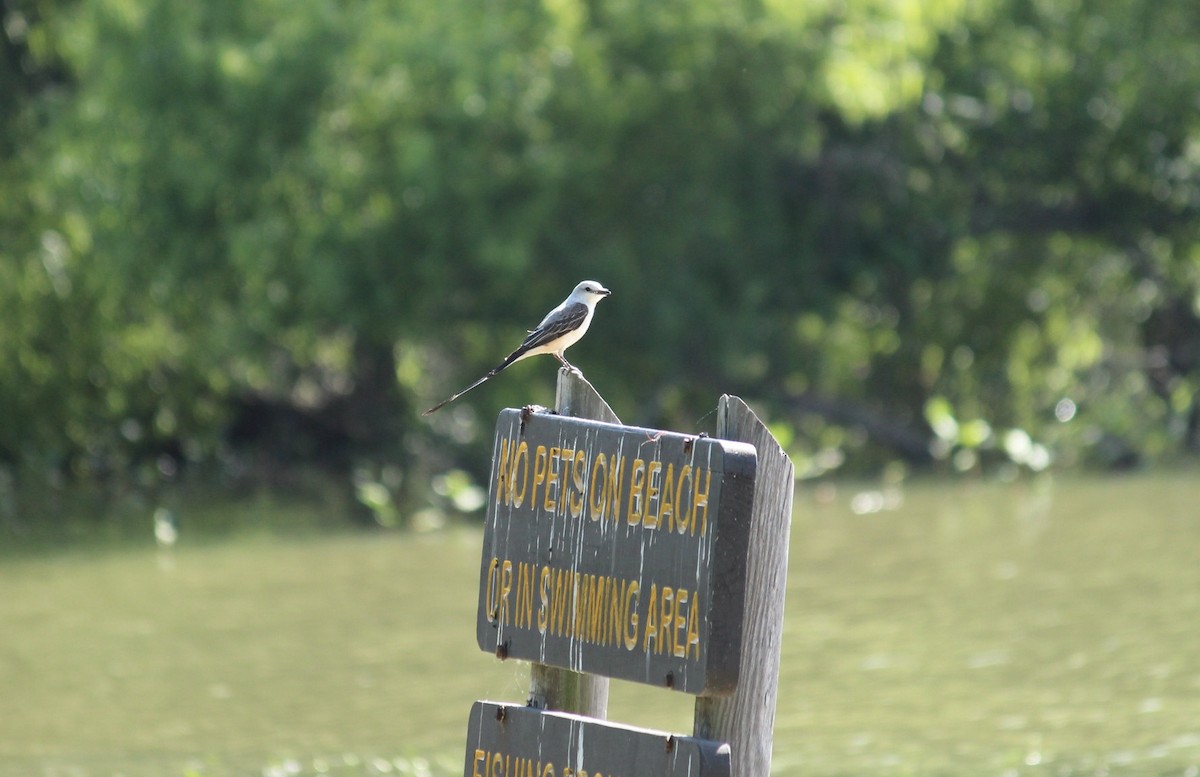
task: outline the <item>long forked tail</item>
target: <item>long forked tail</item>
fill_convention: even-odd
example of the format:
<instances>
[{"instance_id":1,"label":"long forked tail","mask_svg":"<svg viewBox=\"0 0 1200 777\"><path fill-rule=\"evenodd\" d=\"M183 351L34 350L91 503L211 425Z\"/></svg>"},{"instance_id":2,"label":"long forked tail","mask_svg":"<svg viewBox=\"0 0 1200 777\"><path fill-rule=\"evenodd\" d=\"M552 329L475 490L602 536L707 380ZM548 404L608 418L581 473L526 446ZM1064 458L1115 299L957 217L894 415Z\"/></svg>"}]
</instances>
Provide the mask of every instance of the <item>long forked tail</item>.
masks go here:
<instances>
[{"instance_id":1,"label":"long forked tail","mask_svg":"<svg viewBox=\"0 0 1200 777\"><path fill-rule=\"evenodd\" d=\"M458 398L472 389L478 386L493 376L494 372L490 372L467 387L445 399L439 403L423 412L422 415L427 416L435 412Z\"/></svg>"},{"instance_id":2,"label":"long forked tail","mask_svg":"<svg viewBox=\"0 0 1200 777\"><path fill-rule=\"evenodd\" d=\"M435 412L491 378L520 358L528 349L523 347L517 349L498 365L473 383L460 391L452 395L436 405L424 411L421 416L427 416Z\"/></svg>"}]
</instances>

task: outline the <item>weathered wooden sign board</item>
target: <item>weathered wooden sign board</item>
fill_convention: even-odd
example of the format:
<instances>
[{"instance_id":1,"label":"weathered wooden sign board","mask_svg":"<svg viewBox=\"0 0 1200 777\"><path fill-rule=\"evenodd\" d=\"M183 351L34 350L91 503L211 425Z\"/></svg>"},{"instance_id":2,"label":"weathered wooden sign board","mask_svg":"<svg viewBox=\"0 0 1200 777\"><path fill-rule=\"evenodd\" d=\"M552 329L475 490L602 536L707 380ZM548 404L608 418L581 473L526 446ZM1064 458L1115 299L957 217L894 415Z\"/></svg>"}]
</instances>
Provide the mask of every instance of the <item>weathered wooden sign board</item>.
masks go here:
<instances>
[{"instance_id":1,"label":"weathered wooden sign board","mask_svg":"<svg viewBox=\"0 0 1200 777\"><path fill-rule=\"evenodd\" d=\"M657 777L730 777L730 747L716 742L609 723L573 714L540 711L532 708L479 701L473 705L469 721L464 776L469 777L630 777L650 775Z\"/></svg>"},{"instance_id":2,"label":"weathered wooden sign board","mask_svg":"<svg viewBox=\"0 0 1200 777\"><path fill-rule=\"evenodd\" d=\"M497 425L482 557L477 628L478 643L484 651L588 673L664 686L694 694L732 693L737 683L745 590L746 555L756 467L755 447L743 443L510 409L501 412Z\"/></svg>"}]
</instances>

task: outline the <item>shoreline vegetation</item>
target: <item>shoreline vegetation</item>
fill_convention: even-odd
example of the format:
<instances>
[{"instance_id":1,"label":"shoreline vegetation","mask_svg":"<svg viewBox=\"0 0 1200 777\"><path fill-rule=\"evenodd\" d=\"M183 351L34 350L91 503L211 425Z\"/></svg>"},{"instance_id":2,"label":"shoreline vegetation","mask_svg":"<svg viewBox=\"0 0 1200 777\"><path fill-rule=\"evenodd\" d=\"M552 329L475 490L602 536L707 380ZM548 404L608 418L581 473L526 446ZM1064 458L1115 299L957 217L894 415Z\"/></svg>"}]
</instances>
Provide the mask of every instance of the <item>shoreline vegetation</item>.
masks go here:
<instances>
[{"instance_id":1,"label":"shoreline vegetation","mask_svg":"<svg viewBox=\"0 0 1200 777\"><path fill-rule=\"evenodd\" d=\"M628 424L698 433L721 393L739 394L767 421L803 476L873 476L889 466L949 472L996 468L1130 470L1200 453L1200 137L1195 7L1149 0L1084 5L1072 0L903 3L691 1L673 6L548 4L488 9L457 0L428 7L370 0L347 9L312 0L178 5L167 0L11 0L0 4L0 426L0 480L161 483L193 470L288 484L296 467L326 468L392 521L440 499L436 478L484 480L491 423L499 408L552 403L552 363L524 362L447 412L423 420L419 409L488 368L580 277L598 277L614 292L572 358Z\"/></svg>"}]
</instances>

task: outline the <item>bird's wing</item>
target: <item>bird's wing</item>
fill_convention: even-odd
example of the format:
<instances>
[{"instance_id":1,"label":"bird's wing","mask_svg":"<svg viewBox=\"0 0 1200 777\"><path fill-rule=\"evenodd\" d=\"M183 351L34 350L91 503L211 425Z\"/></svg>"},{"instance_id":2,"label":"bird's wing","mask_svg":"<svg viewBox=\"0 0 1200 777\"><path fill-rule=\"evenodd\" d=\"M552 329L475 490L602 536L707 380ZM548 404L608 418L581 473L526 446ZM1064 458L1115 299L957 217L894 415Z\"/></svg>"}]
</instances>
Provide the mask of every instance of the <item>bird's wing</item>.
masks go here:
<instances>
[{"instance_id":1,"label":"bird's wing","mask_svg":"<svg viewBox=\"0 0 1200 777\"><path fill-rule=\"evenodd\" d=\"M515 353L519 354L551 342L557 338L579 327L586 318L588 313L588 306L577 302L566 306L548 315L538 327L529 333Z\"/></svg>"},{"instance_id":2,"label":"bird's wing","mask_svg":"<svg viewBox=\"0 0 1200 777\"><path fill-rule=\"evenodd\" d=\"M588 306L582 303L573 303L550 313L535 330L531 331L518 348L485 375L464 389L424 412L423 415L429 415L497 374L531 350L547 344L581 326L588 313Z\"/></svg>"},{"instance_id":3,"label":"bird's wing","mask_svg":"<svg viewBox=\"0 0 1200 777\"><path fill-rule=\"evenodd\" d=\"M488 373L488 377L493 376L518 360L532 350L548 344L581 326L588 313L588 307L582 303L573 303L549 313L537 328L531 331L516 350L511 353L499 364Z\"/></svg>"}]
</instances>

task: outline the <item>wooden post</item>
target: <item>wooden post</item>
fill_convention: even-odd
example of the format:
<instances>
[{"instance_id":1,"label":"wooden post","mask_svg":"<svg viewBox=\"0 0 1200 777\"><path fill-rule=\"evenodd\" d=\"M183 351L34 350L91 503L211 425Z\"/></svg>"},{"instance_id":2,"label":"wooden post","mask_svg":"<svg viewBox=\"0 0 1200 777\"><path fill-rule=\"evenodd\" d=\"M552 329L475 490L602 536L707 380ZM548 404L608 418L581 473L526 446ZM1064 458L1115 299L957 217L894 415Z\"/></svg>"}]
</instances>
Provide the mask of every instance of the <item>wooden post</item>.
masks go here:
<instances>
[{"instance_id":1,"label":"wooden post","mask_svg":"<svg viewBox=\"0 0 1200 777\"><path fill-rule=\"evenodd\" d=\"M606 719L609 690L609 678L532 663L531 668L529 706L541 709L569 712L600 719ZM571 371L564 367L559 371L556 394L556 412L563 415L620 424L620 420L606 402L580 373Z\"/></svg>"},{"instance_id":2,"label":"wooden post","mask_svg":"<svg viewBox=\"0 0 1200 777\"><path fill-rule=\"evenodd\" d=\"M730 743L732 752L732 773L741 777L767 777L770 770L778 684L794 482L793 465L769 431L741 399L725 394L718 403L717 438L753 443L758 453L755 495L750 530L745 606L738 687L732 696L698 697L695 708L694 736Z\"/></svg>"}]
</instances>

